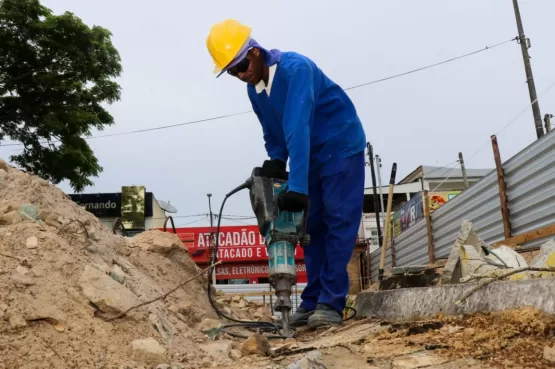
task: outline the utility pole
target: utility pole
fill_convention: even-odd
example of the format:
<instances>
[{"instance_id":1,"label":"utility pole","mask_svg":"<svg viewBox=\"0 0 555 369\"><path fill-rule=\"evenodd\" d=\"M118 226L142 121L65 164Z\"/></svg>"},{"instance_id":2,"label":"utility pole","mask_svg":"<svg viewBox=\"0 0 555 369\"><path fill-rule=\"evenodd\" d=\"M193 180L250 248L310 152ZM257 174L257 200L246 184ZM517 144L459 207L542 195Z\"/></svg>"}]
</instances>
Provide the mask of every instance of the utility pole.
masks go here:
<instances>
[{"instance_id":1,"label":"utility pole","mask_svg":"<svg viewBox=\"0 0 555 369\"><path fill-rule=\"evenodd\" d=\"M545 114L544 119L545 124L545 128L546 132L549 132L551 129L551 118L554 118L554 115L552 114Z\"/></svg>"},{"instance_id":2,"label":"utility pole","mask_svg":"<svg viewBox=\"0 0 555 369\"><path fill-rule=\"evenodd\" d=\"M211 207L211 198L212 194L209 193L207 194L209 207L210 225L210 238L211 242L210 243L211 259L211 263L215 261L215 252L216 254L215 245L215 235L213 225L213 215ZM215 271L211 273L212 275L212 284L216 286L216 273Z\"/></svg>"},{"instance_id":3,"label":"utility pole","mask_svg":"<svg viewBox=\"0 0 555 369\"><path fill-rule=\"evenodd\" d=\"M380 204L382 219L385 219L385 213L384 215L385 208L382 188L381 173L381 169L382 165L380 156L375 154L377 171L379 190L380 200Z\"/></svg>"},{"instance_id":4,"label":"utility pole","mask_svg":"<svg viewBox=\"0 0 555 369\"><path fill-rule=\"evenodd\" d=\"M537 100L537 95L528 50L530 43L529 39L525 36L520 12L518 2L518 0L513 0L514 9L518 31L518 41L521 47L527 81L534 119L535 126L538 139L544 135L540 110L539 103Z\"/></svg>"},{"instance_id":5,"label":"utility pole","mask_svg":"<svg viewBox=\"0 0 555 369\"><path fill-rule=\"evenodd\" d=\"M371 144L367 141L367 145L368 153L369 163L371 170L372 181L373 193L375 213L377 229L379 245L381 246L383 237L382 236L380 221L380 212L377 193L376 190L376 178L374 166L374 161L373 148Z\"/></svg>"},{"instance_id":6,"label":"utility pole","mask_svg":"<svg viewBox=\"0 0 555 369\"><path fill-rule=\"evenodd\" d=\"M459 155L459 161L461 168L463 179L465 189L467 189L469 187L466 169L465 166L462 152L459 152L458 157Z\"/></svg>"}]
</instances>

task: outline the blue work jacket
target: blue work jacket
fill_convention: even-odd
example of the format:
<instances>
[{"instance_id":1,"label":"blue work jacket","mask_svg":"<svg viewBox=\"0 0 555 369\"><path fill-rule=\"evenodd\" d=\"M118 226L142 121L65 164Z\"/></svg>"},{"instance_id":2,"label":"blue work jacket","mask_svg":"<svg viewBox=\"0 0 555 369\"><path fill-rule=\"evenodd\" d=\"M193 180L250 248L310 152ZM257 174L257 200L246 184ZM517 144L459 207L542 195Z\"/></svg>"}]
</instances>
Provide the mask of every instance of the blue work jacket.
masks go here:
<instances>
[{"instance_id":1,"label":"blue work jacket","mask_svg":"<svg viewBox=\"0 0 555 369\"><path fill-rule=\"evenodd\" d=\"M265 90L258 94L254 85L247 85L248 96L261 124L267 153L270 159L278 159L286 162L289 158L289 190L308 195L308 180L309 170L313 170L331 159L341 159L363 151L366 146L366 139L363 127L352 102L343 90L323 73L311 59L294 52L282 52L276 68L269 97Z\"/></svg>"}]
</instances>

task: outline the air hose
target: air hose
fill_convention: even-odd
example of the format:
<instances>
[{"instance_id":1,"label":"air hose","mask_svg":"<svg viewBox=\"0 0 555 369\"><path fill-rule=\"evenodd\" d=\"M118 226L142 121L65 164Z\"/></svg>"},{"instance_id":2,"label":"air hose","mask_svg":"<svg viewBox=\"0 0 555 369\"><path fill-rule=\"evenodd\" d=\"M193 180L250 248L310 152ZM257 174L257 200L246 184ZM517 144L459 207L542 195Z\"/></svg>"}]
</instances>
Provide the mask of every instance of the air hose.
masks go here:
<instances>
[{"instance_id":1,"label":"air hose","mask_svg":"<svg viewBox=\"0 0 555 369\"><path fill-rule=\"evenodd\" d=\"M286 339L294 336L294 326L291 328L292 334L287 336L282 334L279 325L271 322L239 320L228 315L220 309L214 298L212 279L215 272L215 266L209 269L208 278L208 284L207 291L209 302L219 317L226 319L234 323L228 324L224 324L221 330L232 337L241 338L248 338L247 336L229 331L228 328L240 327L256 331L262 333L274 333L265 337L269 339ZM219 236L223 211L226 201L233 195L243 189L250 188L251 183L250 179L227 194L222 202L219 212L214 245L214 251L211 256L210 265L214 265L217 261L217 257L219 245ZM354 312L343 321L352 320L356 315L356 309L349 307L344 308ZM306 313L306 319L302 318L296 321L297 324L306 322L311 313Z\"/></svg>"}]
</instances>

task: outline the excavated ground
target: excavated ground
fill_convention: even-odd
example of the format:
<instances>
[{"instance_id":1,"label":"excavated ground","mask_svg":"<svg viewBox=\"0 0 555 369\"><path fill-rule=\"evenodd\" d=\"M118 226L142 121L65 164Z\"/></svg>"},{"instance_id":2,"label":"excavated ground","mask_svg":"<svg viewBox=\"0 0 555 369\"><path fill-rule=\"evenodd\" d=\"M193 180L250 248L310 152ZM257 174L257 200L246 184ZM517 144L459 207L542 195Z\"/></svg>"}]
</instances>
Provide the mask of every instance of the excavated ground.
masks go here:
<instances>
[{"instance_id":1,"label":"excavated ground","mask_svg":"<svg viewBox=\"0 0 555 369\"><path fill-rule=\"evenodd\" d=\"M113 235L98 219L75 204L60 190L41 179L9 167L0 160L0 369L22 368L169 369L224 367L233 369L310 368L410 369L417 368L547 368L555 366L555 323L553 317L528 308L494 314L459 317L439 317L431 321L406 323L381 322L370 319L349 321L344 326L316 332L301 328L295 339L270 341L243 329L234 329L236 333L251 335L248 340L237 339L225 334L206 296L207 276L201 275L168 296L154 301L184 281L202 272L191 259L176 236L158 231L149 231L128 239ZM218 295L217 303L225 312L241 319L271 320L267 308L237 297ZM120 319L111 318L142 303Z\"/></svg>"}]
</instances>

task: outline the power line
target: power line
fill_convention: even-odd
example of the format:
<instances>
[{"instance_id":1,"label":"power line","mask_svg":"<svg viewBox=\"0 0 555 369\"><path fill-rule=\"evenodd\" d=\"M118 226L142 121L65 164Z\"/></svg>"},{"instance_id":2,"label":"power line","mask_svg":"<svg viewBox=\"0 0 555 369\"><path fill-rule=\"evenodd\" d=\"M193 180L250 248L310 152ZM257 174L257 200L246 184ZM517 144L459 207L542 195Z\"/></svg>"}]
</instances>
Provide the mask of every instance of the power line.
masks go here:
<instances>
[{"instance_id":1,"label":"power line","mask_svg":"<svg viewBox=\"0 0 555 369\"><path fill-rule=\"evenodd\" d=\"M345 92L351 90L378 83L383 82L425 70L477 54L500 46L509 43L518 39L518 36L509 40L495 44L491 46L487 46L481 49L465 54L439 62L398 74L382 78L350 87L344 88ZM88 137L84 137L85 140L100 138L112 137L133 134L148 132L201 123L252 113L253 110L229 114L185 122L171 125L161 126L143 129L124 132L102 135ZM24 146L20 143L14 143L12 144L8 144L0 145L0 147L17 146ZM60 141L51 141L54 143L58 143Z\"/></svg>"},{"instance_id":2,"label":"power line","mask_svg":"<svg viewBox=\"0 0 555 369\"><path fill-rule=\"evenodd\" d=\"M369 82L361 84L346 88L343 90L350 90L382 82L396 78L414 73L435 67L444 64L477 54L497 47L517 40L519 38L515 36L515 38L483 48L472 52L449 59L436 63L419 68L415 69L402 73L379 79Z\"/></svg>"},{"instance_id":3,"label":"power line","mask_svg":"<svg viewBox=\"0 0 555 369\"><path fill-rule=\"evenodd\" d=\"M494 135L498 135L504 131L526 112L529 108L533 106L539 98L539 96L547 95L555 86L555 82L554 82L545 90L534 100L523 109ZM490 142L489 139L469 157L466 161L467 162L475 156L485 148ZM455 172L449 176L442 181L430 192L434 192L444 183L453 176Z\"/></svg>"},{"instance_id":4,"label":"power line","mask_svg":"<svg viewBox=\"0 0 555 369\"><path fill-rule=\"evenodd\" d=\"M177 225L174 227L180 227L192 224L197 223L208 218L209 217L205 216L201 218L193 221Z\"/></svg>"}]
</instances>

